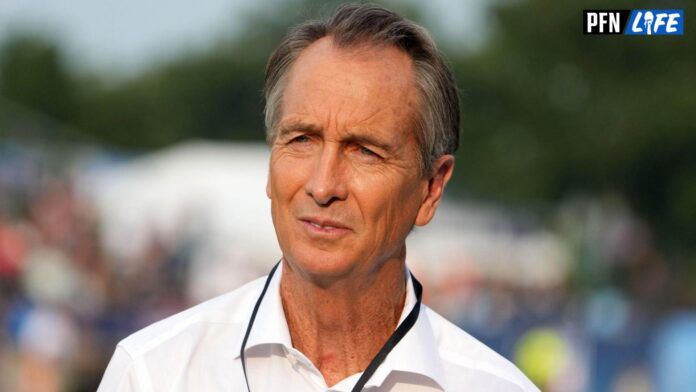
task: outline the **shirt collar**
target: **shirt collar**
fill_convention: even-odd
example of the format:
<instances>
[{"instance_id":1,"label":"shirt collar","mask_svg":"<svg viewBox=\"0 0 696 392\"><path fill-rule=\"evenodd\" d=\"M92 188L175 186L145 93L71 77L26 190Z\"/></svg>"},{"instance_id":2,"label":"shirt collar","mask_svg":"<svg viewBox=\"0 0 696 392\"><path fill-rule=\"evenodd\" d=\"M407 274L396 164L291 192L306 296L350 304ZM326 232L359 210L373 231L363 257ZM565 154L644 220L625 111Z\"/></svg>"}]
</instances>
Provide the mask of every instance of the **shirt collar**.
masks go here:
<instances>
[{"instance_id":1,"label":"shirt collar","mask_svg":"<svg viewBox=\"0 0 696 392\"><path fill-rule=\"evenodd\" d=\"M293 347L282 304L280 293L280 285L283 264L281 261L270 282L259 309L246 345L245 351L253 347L265 344L279 344L289 348ZM237 357L239 354L239 350L237 350ZM248 327L248 320L245 326Z\"/></svg>"},{"instance_id":2,"label":"shirt collar","mask_svg":"<svg viewBox=\"0 0 696 392\"><path fill-rule=\"evenodd\" d=\"M421 304L419 315L416 323L394 348L367 383L366 387L380 386L393 371L399 371L419 374L430 378L434 381L444 390L445 386L444 372L439 356L437 342L433 332L425 305ZM266 344L279 344L288 349L293 348L282 304L280 293L280 284L282 273L282 261L270 281L269 286L260 306L251 332L248 339L245 351L253 347ZM408 270L406 296L399 324L403 322L417 302L412 280ZM351 381L351 387L359 377L361 373L352 376L343 381ZM239 357L241 338L234 356ZM244 324L246 329L248 322Z\"/></svg>"}]
</instances>

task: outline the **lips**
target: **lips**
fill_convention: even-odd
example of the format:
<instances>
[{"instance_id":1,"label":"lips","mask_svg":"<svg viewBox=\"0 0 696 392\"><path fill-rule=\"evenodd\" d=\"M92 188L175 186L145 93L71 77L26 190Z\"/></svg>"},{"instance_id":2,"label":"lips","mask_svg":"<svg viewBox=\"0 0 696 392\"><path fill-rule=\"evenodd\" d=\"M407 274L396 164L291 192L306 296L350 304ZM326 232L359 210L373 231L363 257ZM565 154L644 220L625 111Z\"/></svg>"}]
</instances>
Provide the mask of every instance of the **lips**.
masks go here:
<instances>
[{"instance_id":1,"label":"lips","mask_svg":"<svg viewBox=\"0 0 696 392\"><path fill-rule=\"evenodd\" d=\"M299 221L307 234L312 238L319 240L334 240L342 237L350 232L351 230L348 226L338 221L329 219L314 217L304 217L299 219Z\"/></svg>"},{"instance_id":2,"label":"lips","mask_svg":"<svg viewBox=\"0 0 696 392\"><path fill-rule=\"evenodd\" d=\"M299 219L310 225L319 229L331 230L334 229L343 229L348 230L349 228L345 225L340 222L334 220L314 217L303 217Z\"/></svg>"}]
</instances>

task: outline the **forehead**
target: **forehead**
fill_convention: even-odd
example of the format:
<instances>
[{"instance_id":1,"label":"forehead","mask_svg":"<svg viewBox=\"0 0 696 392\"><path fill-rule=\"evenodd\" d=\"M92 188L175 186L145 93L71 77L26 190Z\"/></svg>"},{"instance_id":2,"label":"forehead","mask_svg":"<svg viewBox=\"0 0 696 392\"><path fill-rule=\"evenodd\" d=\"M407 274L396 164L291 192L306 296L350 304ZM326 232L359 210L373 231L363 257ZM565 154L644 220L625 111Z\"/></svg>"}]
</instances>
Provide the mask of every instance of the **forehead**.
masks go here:
<instances>
[{"instance_id":1,"label":"forehead","mask_svg":"<svg viewBox=\"0 0 696 392\"><path fill-rule=\"evenodd\" d=\"M282 101L281 123L285 120L297 121L297 117L304 117L304 120L318 122L320 127L332 126L341 129L355 127L376 127L385 131L412 130L413 119L417 104L417 92L412 62L407 54L393 46L360 45L347 48L337 47L330 37L323 37L302 51L290 70Z\"/></svg>"}]
</instances>

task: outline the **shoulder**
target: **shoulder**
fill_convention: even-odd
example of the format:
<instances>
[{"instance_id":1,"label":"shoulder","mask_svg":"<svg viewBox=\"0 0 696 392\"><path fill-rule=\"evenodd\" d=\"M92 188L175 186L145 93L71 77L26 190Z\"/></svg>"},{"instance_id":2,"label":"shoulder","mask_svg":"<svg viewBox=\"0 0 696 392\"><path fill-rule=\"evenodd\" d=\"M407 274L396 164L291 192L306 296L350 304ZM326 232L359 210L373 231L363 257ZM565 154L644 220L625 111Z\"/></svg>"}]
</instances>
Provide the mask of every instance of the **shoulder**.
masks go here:
<instances>
[{"instance_id":1,"label":"shoulder","mask_svg":"<svg viewBox=\"0 0 696 392\"><path fill-rule=\"evenodd\" d=\"M478 387L471 390L498 390L528 392L538 392L539 390L514 364L431 309L426 306L425 309L436 339L441 360L451 385L459 386L457 380L467 380L467 389L472 387L472 382Z\"/></svg>"},{"instance_id":2,"label":"shoulder","mask_svg":"<svg viewBox=\"0 0 696 392\"><path fill-rule=\"evenodd\" d=\"M151 325L123 339L118 345L99 386L98 392L149 390L147 391L173 390L190 382L198 387L203 386L202 390L217 390L216 382L221 382L225 385L237 385L242 378L230 371L225 365L236 361L238 350L234 348L240 346L247 320L253 308L254 302L263 286L264 278L259 278L233 291L202 303Z\"/></svg>"},{"instance_id":3,"label":"shoulder","mask_svg":"<svg viewBox=\"0 0 696 392\"><path fill-rule=\"evenodd\" d=\"M239 338L240 333L234 325L242 326L247 320L253 306L253 302L262 288L265 277L250 282L232 291L199 304L148 326L132 334L119 342L118 347L124 350L131 357L135 359L164 346L175 344L180 347L181 340L192 341L200 341L217 328L224 329L231 339Z\"/></svg>"}]
</instances>

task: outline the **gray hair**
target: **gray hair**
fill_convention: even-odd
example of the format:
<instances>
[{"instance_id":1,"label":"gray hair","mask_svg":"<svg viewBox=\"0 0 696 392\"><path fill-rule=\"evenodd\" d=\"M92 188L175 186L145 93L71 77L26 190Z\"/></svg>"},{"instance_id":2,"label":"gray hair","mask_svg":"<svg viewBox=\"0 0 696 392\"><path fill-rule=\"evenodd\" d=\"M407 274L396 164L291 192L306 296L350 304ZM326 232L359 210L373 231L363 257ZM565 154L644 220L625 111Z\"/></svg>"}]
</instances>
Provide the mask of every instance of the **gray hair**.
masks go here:
<instances>
[{"instance_id":1,"label":"gray hair","mask_svg":"<svg viewBox=\"0 0 696 392\"><path fill-rule=\"evenodd\" d=\"M274 141L277 122L280 117L281 103L285 82L290 69L302 50L321 38L331 36L334 43L340 47L353 47L361 44L392 45L404 51L412 60L416 77L416 82L420 97L420 109L415 118L415 131L419 146L419 162L424 176L431 172L433 163L439 156L455 153L459 142L459 100L453 76L431 37L425 29L393 12L377 6L360 4L348 4L340 7L328 18L304 22L291 28L269 59L266 67L265 86L264 91L266 100L265 117L266 136L269 143Z\"/></svg>"}]
</instances>

